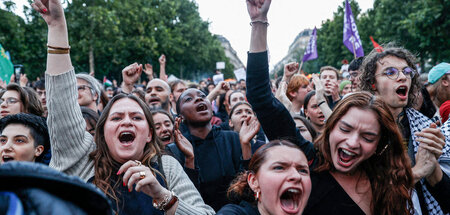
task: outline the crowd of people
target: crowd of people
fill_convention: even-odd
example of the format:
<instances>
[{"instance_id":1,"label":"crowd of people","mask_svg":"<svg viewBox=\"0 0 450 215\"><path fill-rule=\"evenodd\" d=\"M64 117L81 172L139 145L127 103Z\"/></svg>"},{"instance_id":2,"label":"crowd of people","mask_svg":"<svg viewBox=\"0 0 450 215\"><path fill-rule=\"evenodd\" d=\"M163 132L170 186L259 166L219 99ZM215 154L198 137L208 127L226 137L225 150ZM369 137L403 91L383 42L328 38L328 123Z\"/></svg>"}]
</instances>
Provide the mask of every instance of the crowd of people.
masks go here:
<instances>
[{"instance_id":1,"label":"crowd of people","mask_svg":"<svg viewBox=\"0 0 450 215\"><path fill-rule=\"evenodd\" d=\"M416 66L416 59L408 50L391 45L354 60L348 66L348 77L342 77L342 72L331 66L324 66L309 78L299 73L299 66L296 62L285 64L283 77L271 81L269 74L267 33L269 24L267 16L272 0L246 0L251 27L246 79L232 85L224 81L215 84L202 79L198 84L181 80L168 81L165 68L166 56L162 55L159 60L161 70L158 79L150 64L133 63L123 68L121 84L106 88L91 74L76 74L71 62L67 25L60 0L34 0L32 7L41 14L48 27L48 53L45 77L30 87L10 82L0 93L0 153L1 157L0 176L15 177L17 181L29 180L21 185L43 190L24 193L20 183L0 188L0 211L7 213L19 210L26 214L47 214L56 208L41 203L26 204L33 199L49 199L49 194L73 203L69 206L52 199L52 204L62 204L62 211L77 213L78 207L88 213L103 214L244 214L248 215L291 214L450 214L450 63L440 63L429 71L426 81L421 81ZM50 174L56 178L55 187L65 181L69 190L79 186L82 201L74 200L49 187L27 182L34 180L52 184L50 177L43 180L40 174ZM139 82L143 71L146 75L145 83ZM25 161L35 163L22 166ZM10 174L17 169L21 174Z\"/></svg>"}]
</instances>

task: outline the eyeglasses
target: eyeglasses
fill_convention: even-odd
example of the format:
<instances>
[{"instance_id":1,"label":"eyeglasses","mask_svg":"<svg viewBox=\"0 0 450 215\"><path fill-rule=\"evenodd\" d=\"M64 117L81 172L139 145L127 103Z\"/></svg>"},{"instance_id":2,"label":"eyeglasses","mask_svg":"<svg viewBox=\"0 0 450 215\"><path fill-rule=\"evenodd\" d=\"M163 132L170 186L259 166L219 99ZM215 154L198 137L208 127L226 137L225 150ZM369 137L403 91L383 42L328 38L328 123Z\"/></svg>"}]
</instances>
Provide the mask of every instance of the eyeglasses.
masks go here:
<instances>
[{"instance_id":1,"label":"eyeglasses","mask_svg":"<svg viewBox=\"0 0 450 215\"><path fill-rule=\"evenodd\" d=\"M377 75L386 75L389 79L396 80L399 76L400 71L397 68L391 67L387 68L382 73ZM404 67L402 71L406 78L411 79L416 73L417 72L413 69L409 67Z\"/></svg>"},{"instance_id":2,"label":"eyeglasses","mask_svg":"<svg viewBox=\"0 0 450 215\"><path fill-rule=\"evenodd\" d=\"M82 90L83 92L87 87L89 89L93 89L89 86L87 85L81 85L77 86L78 91Z\"/></svg>"},{"instance_id":3,"label":"eyeglasses","mask_svg":"<svg viewBox=\"0 0 450 215\"><path fill-rule=\"evenodd\" d=\"M350 72L349 74L351 77L356 78L357 77L359 73L357 72Z\"/></svg>"},{"instance_id":4,"label":"eyeglasses","mask_svg":"<svg viewBox=\"0 0 450 215\"><path fill-rule=\"evenodd\" d=\"M10 97L10 98L5 99L7 100L3 99L0 99L0 104L4 104L2 103L6 101L6 104L9 105L14 104L18 102L19 102L19 100L15 98Z\"/></svg>"}]
</instances>

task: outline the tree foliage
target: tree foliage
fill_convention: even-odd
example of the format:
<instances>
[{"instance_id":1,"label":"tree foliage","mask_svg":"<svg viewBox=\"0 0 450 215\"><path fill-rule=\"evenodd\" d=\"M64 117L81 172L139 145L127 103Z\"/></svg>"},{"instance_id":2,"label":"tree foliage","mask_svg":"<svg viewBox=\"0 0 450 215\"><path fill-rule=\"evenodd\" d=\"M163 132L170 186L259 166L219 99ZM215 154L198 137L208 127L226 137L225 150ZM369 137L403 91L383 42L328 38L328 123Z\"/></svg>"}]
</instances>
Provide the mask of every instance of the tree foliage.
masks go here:
<instances>
[{"instance_id":1,"label":"tree foliage","mask_svg":"<svg viewBox=\"0 0 450 215\"><path fill-rule=\"evenodd\" d=\"M161 54L165 54L167 58L167 64L166 73L187 79L194 79L202 73L211 73L215 68L217 61L226 61L227 67L223 72L226 77L231 77L233 69L225 55L224 51L216 37L208 31L209 23L202 20L199 15L197 5L191 0L74 0L65 2L72 62L77 72L89 72L89 52L93 53L96 78L106 76L112 79L120 80L122 68L134 62L153 64L155 72L159 71L158 59ZM26 20L23 20L9 11L0 10L0 19L9 21L0 23L0 43L11 52L13 63L25 65L26 73L32 78L41 76L45 69L46 49L45 49L47 29L45 24L38 13L32 11L31 7L25 8Z\"/></svg>"},{"instance_id":2,"label":"tree foliage","mask_svg":"<svg viewBox=\"0 0 450 215\"><path fill-rule=\"evenodd\" d=\"M359 6L355 0L349 0L366 56L373 48L370 38L371 35L380 45L392 42L407 49L416 54L423 67L427 63L434 65L439 62L450 62L450 44L447 39L450 38L450 19L448 11L450 11L450 1L446 0L406 0L402 1L392 0L375 0L373 8L361 14ZM341 61L345 59L349 61L353 60L353 55L344 45L342 41L343 33L343 21L345 0L334 14L332 19L324 21L318 31L317 47L319 56L318 59L310 61L304 63L303 70L309 73L314 73L318 72L321 66L330 65L338 68L342 65ZM301 56L294 59L301 59ZM280 75L283 71L278 71Z\"/></svg>"}]
</instances>

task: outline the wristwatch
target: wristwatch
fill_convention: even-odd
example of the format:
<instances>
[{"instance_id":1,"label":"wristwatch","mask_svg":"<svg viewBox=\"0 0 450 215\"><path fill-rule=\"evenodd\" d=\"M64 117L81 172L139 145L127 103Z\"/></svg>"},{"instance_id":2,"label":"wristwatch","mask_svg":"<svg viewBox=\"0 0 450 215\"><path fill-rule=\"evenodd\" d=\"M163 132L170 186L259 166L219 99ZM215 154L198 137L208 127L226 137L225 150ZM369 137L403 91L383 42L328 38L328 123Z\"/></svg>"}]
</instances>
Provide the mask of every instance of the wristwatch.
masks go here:
<instances>
[{"instance_id":1,"label":"wristwatch","mask_svg":"<svg viewBox=\"0 0 450 215\"><path fill-rule=\"evenodd\" d=\"M170 209L178 200L178 198L174 192L172 191L170 191L170 195L166 195L161 202L158 203L154 198L153 201L153 207L159 210L166 211Z\"/></svg>"}]
</instances>

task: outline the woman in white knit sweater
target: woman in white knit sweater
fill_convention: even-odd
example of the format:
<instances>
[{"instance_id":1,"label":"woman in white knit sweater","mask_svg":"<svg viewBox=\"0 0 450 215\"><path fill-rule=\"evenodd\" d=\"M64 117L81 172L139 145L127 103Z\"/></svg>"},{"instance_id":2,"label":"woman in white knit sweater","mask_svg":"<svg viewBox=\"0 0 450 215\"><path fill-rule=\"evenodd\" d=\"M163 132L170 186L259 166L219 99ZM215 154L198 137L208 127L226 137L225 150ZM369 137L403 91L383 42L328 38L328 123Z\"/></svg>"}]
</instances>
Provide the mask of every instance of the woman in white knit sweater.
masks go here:
<instances>
[{"instance_id":1,"label":"woman in white knit sweater","mask_svg":"<svg viewBox=\"0 0 450 215\"><path fill-rule=\"evenodd\" d=\"M160 145L156 137L152 118L148 107L136 97L131 95L121 95L111 100L104 110L99 120L94 142L92 135L85 131L86 124L82 116L77 100L77 91L75 74L70 60L67 27L63 10L60 0L34 0L32 7L41 14L48 26L48 52L46 78L47 101L48 111L48 123L52 149L52 158L50 166L70 175L74 175L91 182L101 189L112 201L116 212L120 214L182 214L214 214L212 208L205 204L198 192L176 160L168 156L161 156Z\"/></svg>"}]
</instances>

